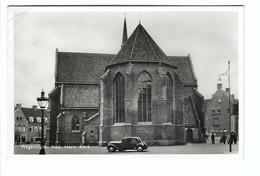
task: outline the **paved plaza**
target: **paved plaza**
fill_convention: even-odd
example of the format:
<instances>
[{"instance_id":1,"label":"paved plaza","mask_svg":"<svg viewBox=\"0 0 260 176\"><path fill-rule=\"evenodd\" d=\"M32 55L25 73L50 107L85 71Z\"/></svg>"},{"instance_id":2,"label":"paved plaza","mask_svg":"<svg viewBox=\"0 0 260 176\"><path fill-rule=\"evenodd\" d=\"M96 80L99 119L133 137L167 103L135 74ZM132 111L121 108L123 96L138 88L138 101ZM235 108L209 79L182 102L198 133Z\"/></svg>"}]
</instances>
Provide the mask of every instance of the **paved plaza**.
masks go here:
<instances>
[{"instance_id":1,"label":"paved plaza","mask_svg":"<svg viewBox=\"0 0 260 176\"><path fill-rule=\"evenodd\" d=\"M98 154L115 155L122 154L126 155L131 154L183 154L237 154L238 152L238 144L234 145L233 143L232 148L232 152L229 152L229 145L216 143L217 144L212 144L208 142L209 143L188 144L184 145L168 146L150 146L147 151L139 152L132 150L127 151L123 152L115 152L109 153L106 148L107 147L91 146L46 146L46 154ZM14 154L38 154L40 149L40 144L27 144L25 145L15 145L14 148Z\"/></svg>"}]
</instances>

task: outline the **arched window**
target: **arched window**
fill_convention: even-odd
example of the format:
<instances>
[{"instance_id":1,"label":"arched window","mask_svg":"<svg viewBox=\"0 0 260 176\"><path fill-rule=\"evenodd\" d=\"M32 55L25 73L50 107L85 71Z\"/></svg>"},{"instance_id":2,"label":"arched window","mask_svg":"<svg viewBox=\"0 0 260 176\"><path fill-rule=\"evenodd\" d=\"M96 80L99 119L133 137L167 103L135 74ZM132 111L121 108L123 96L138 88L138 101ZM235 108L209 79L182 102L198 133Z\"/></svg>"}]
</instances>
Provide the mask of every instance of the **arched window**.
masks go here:
<instances>
[{"instance_id":1,"label":"arched window","mask_svg":"<svg viewBox=\"0 0 260 176\"><path fill-rule=\"evenodd\" d=\"M121 73L119 73L115 76L114 81L113 88L113 92L114 110L114 122L116 123L123 122L125 121L125 117L124 100L124 79Z\"/></svg>"},{"instance_id":2,"label":"arched window","mask_svg":"<svg viewBox=\"0 0 260 176\"><path fill-rule=\"evenodd\" d=\"M79 117L78 116L74 116L72 119L72 131L79 131Z\"/></svg>"},{"instance_id":3,"label":"arched window","mask_svg":"<svg viewBox=\"0 0 260 176\"><path fill-rule=\"evenodd\" d=\"M169 122L173 122L173 82L170 74L168 73L166 74L167 86L167 121Z\"/></svg>"},{"instance_id":4,"label":"arched window","mask_svg":"<svg viewBox=\"0 0 260 176\"><path fill-rule=\"evenodd\" d=\"M138 106L138 121L141 122L150 122L151 120L151 76L145 71L143 71L139 76L137 82L138 80L139 88Z\"/></svg>"}]
</instances>

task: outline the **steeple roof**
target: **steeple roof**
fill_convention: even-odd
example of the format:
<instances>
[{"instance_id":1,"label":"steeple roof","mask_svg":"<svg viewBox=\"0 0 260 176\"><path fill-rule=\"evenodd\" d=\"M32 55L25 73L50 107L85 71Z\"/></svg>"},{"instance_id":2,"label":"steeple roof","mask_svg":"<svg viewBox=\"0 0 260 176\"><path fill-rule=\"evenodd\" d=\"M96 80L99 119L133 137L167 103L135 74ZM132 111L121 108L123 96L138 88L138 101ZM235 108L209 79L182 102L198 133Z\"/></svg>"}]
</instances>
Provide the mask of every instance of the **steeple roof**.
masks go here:
<instances>
[{"instance_id":1,"label":"steeple roof","mask_svg":"<svg viewBox=\"0 0 260 176\"><path fill-rule=\"evenodd\" d=\"M121 49L111 62L110 62L108 66L115 65L123 63L132 62L152 62L163 63L172 66L176 67L166 55L159 47L147 32L141 24L139 24L126 42L122 47Z\"/></svg>"},{"instance_id":2,"label":"steeple roof","mask_svg":"<svg viewBox=\"0 0 260 176\"><path fill-rule=\"evenodd\" d=\"M123 30L122 43L121 47L124 45L128 38L127 33L127 27L126 22L126 18L124 18L124 23Z\"/></svg>"}]
</instances>

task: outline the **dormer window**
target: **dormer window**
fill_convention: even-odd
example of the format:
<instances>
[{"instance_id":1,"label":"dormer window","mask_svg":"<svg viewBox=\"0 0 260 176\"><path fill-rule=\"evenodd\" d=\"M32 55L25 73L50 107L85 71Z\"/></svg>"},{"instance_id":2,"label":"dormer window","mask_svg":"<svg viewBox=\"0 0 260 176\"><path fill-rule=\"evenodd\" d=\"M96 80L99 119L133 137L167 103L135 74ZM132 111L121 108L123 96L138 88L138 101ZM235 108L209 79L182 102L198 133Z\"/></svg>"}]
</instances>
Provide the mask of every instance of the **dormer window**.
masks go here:
<instances>
[{"instance_id":1,"label":"dormer window","mask_svg":"<svg viewBox=\"0 0 260 176\"><path fill-rule=\"evenodd\" d=\"M39 117L37 117L37 122L40 123L41 122L41 118Z\"/></svg>"},{"instance_id":2,"label":"dormer window","mask_svg":"<svg viewBox=\"0 0 260 176\"><path fill-rule=\"evenodd\" d=\"M33 117L29 117L29 122L34 122Z\"/></svg>"}]
</instances>

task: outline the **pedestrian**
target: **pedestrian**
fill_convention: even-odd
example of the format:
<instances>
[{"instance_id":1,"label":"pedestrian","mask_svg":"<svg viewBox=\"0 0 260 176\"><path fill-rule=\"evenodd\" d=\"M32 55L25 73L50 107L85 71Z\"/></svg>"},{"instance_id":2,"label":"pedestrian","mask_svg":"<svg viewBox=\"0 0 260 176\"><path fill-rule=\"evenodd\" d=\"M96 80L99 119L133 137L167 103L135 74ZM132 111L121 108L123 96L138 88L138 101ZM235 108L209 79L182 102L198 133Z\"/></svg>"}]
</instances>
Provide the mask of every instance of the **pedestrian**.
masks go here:
<instances>
[{"instance_id":1,"label":"pedestrian","mask_svg":"<svg viewBox=\"0 0 260 176\"><path fill-rule=\"evenodd\" d=\"M238 143L237 142L237 135L238 134L234 133L234 137L233 141L234 139L234 144Z\"/></svg>"},{"instance_id":2,"label":"pedestrian","mask_svg":"<svg viewBox=\"0 0 260 176\"><path fill-rule=\"evenodd\" d=\"M227 138L225 134L225 132L222 137L223 139L223 144L227 143L226 142L226 138Z\"/></svg>"},{"instance_id":3,"label":"pedestrian","mask_svg":"<svg viewBox=\"0 0 260 176\"><path fill-rule=\"evenodd\" d=\"M221 137L219 143L222 144L223 142L223 137Z\"/></svg>"},{"instance_id":4,"label":"pedestrian","mask_svg":"<svg viewBox=\"0 0 260 176\"><path fill-rule=\"evenodd\" d=\"M212 144L215 144L215 136L213 132L211 136Z\"/></svg>"},{"instance_id":5,"label":"pedestrian","mask_svg":"<svg viewBox=\"0 0 260 176\"><path fill-rule=\"evenodd\" d=\"M229 142L231 144L233 144L234 140L234 132L231 132Z\"/></svg>"}]
</instances>

